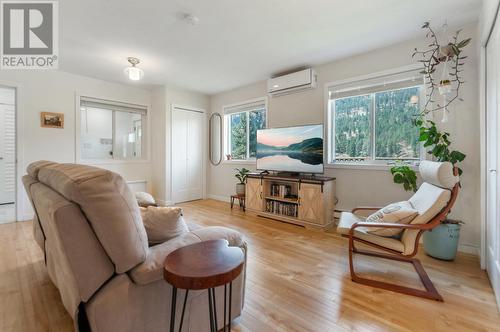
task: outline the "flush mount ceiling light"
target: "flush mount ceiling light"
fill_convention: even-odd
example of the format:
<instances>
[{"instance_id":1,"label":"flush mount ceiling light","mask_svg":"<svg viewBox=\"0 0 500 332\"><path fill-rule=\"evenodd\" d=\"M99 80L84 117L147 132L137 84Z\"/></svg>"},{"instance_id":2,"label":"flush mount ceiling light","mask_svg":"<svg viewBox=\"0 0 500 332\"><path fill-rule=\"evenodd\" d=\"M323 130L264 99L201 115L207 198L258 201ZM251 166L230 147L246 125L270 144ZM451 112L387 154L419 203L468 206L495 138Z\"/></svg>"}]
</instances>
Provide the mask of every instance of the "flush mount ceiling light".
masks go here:
<instances>
[{"instance_id":1,"label":"flush mount ceiling light","mask_svg":"<svg viewBox=\"0 0 500 332\"><path fill-rule=\"evenodd\" d=\"M199 24L199 18L196 16L195 15L186 13L182 17L183 20L190 25L195 26Z\"/></svg>"},{"instance_id":2,"label":"flush mount ceiling light","mask_svg":"<svg viewBox=\"0 0 500 332\"><path fill-rule=\"evenodd\" d=\"M144 75L144 71L136 66L136 65L140 63L140 59L133 57L128 57L127 59L131 66L126 68L125 69L124 71L130 80L137 81L142 79Z\"/></svg>"}]
</instances>

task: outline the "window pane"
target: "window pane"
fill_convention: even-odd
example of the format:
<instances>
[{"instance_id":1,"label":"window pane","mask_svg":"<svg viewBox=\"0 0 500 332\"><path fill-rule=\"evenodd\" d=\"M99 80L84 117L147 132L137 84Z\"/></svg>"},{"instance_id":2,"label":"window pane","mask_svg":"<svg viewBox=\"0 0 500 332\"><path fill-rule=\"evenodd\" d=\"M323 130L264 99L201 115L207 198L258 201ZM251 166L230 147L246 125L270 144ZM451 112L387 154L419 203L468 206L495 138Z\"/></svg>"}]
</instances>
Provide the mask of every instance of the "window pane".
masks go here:
<instances>
[{"instance_id":1,"label":"window pane","mask_svg":"<svg viewBox=\"0 0 500 332\"><path fill-rule=\"evenodd\" d=\"M371 95L356 96L339 99L334 100L335 106L335 159L338 161L346 161L354 159L359 159L366 160L370 155L370 125L371 103Z\"/></svg>"},{"instance_id":2,"label":"window pane","mask_svg":"<svg viewBox=\"0 0 500 332\"><path fill-rule=\"evenodd\" d=\"M247 147L247 114L245 113L230 114L230 134L231 148L230 152L233 159L246 159Z\"/></svg>"},{"instance_id":3,"label":"window pane","mask_svg":"<svg viewBox=\"0 0 500 332\"><path fill-rule=\"evenodd\" d=\"M419 130L413 123L414 116L418 114L419 110L419 105L410 103L410 99L415 95L417 100L420 95L420 87L407 88L376 93L375 97L376 107L375 117L376 153L376 159L398 159L403 160L419 158L420 146L418 139Z\"/></svg>"},{"instance_id":4,"label":"window pane","mask_svg":"<svg viewBox=\"0 0 500 332\"><path fill-rule=\"evenodd\" d=\"M112 132L113 128L113 111L104 109L90 108L81 108L81 159L113 159L113 136Z\"/></svg>"},{"instance_id":5,"label":"window pane","mask_svg":"<svg viewBox=\"0 0 500 332\"><path fill-rule=\"evenodd\" d=\"M266 113L264 108L260 110L252 111L249 114L249 156L254 159L256 156L257 134L257 130L265 128L266 118Z\"/></svg>"},{"instance_id":6,"label":"window pane","mask_svg":"<svg viewBox=\"0 0 500 332\"><path fill-rule=\"evenodd\" d=\"M134 159L141 158L142 146L142 118L141 114L115 111L115 142L114 159Z\"/></svg>"}]
</instances>

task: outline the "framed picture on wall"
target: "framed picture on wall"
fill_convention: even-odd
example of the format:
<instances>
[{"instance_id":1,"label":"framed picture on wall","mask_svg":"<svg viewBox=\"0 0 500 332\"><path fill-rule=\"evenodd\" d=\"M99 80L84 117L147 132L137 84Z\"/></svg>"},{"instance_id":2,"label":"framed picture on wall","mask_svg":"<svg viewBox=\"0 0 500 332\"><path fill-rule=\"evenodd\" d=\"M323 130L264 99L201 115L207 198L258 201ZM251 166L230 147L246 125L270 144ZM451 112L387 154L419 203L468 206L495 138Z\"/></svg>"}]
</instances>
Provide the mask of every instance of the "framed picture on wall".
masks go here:
<instances>
[{"instance_id":1,"label":"framed picture on wall","mask_svg":"<svg viewBox=\"0 0 500 332\"><path fill-rule=\"evenodd\" d=\"M64 113L42 112L41 113L41 127L48 128L56 128L63 129L64 127Z\"/></svg>"}]
</instances>

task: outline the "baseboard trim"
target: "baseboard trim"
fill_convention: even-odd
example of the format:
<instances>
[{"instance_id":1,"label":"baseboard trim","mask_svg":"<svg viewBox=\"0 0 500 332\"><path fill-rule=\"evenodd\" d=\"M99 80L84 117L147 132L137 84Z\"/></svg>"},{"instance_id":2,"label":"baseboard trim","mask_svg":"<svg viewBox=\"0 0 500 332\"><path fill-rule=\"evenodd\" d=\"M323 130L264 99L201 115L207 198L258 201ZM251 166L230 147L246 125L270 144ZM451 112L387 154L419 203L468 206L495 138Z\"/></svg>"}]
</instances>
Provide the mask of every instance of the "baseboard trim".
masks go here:
<instances>
[{"instance_id":1,"label":"baseboard trim","mask_svg":"<svg viewBox=\"0 0 500 332\"><path fill-rule=\"evenodd\" d=\"M230 197L226 196L222 196L218 195L209 194L206 196L210 199L212 199L225 202L230 202Z\"/></svg>"},{"instance_id":2,"label":"baseboard trim","mask_svg":"<svg viewBox=\"0 0 500 332\"><path fill-rule=\"evenodd\" d=\"M470 244L459 244L458 246L458 250L459 252L471 254L479 257L480 255L480 250L479 246L474 245Z\"/></svg>"},{"instance_id":3,"label":"baseboard trim","mask_svg":"<svg viewBox=\"0 0 500 332\"><path fill-rule=\"evenodd\" d=\"M32 214L26 214L20 217L22 218L17 221L28 221L33 220L34 215Z\"/></svg>"},{"instance_id":4,"label":"baseboard trim","mask_svg":"<svg viewBox=\"0 0 500 332\"><path fill-rule=\"evenodd\" d=\"M172 201L168 201L162 200L157 199L156 201L158 205L163 206L169 206L173 205L173 202Z\"/></svg>"}]
</instances>

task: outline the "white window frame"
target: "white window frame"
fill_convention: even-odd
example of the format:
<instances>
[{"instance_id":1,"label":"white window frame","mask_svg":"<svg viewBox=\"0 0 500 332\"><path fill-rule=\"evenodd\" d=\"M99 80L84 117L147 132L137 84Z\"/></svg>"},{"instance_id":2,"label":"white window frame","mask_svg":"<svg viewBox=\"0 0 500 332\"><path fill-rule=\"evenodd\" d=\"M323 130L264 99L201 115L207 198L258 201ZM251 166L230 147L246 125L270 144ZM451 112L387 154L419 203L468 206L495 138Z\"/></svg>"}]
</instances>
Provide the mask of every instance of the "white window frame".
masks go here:
<instances>
[{"instance_id":1,"label":"white window frame","mask_svg":"<svg viewBox=\"0 0 500 332\"><path fill-rule=\"evenodd\" d=\"M380 80L379 84L385 80L390 81L392 76L408 73L417 73L422 69L417 65L412 65L394 69L332 82L326 83L324 87L325 103L325 117L327 138L327 149L326 154L327 162L325 168L356 169L386 170L394 165L394 160L389 160L375 159L374 154L370 160L353 162L351 161L341 162L335 161L335 134L334 99L330 99L330 92L332 88L344 85L350 85L359 83L361 87L364 81L375 81ZM375 152L375 119L376 115L375 106L375 98L372 98L370 121L371 126L370 137L372 147L370 152ZM405 162L416 171L420 161L427 159L427 154L422 143L420 146L419 160ZM423 83L399 87L400 89L421 86L419 101L421 108L426 95L426 85L424 80ZM353 93L351 96L372 94L360 92L359 94ZM384 91L396 90L393 87ZM380 90L376 92L382 92L385 90Z\"/></svg>"},{"instance_id":2,"label":"white window frame","mask_svg":"<svg viewBox=\"0 0 500 332\"><path fill-rule=\"evenodd\" d=\"M89 94L79 94L77 93L75 97L75 157L76 163L91 165L103 165L126 164L137 164L150 163L150 130L151 126L150 119L150 112L151 108L150 105L137 103L126 101L120 101L104 96L96 97ZM133 159L88 159L82 158L81 151L81 103L82 99L92 99L101 101L103 103L108 103L111 105L121 105L133 108L135 107L146 110L145 119L146 128L142 128L143 145L141 151L141 158Z\"/></svg>"},{"instance_id":3,"label":"white window frame","mask_svg":"<svg viewBox=\"0 0 500 332\"><path fill-rule=\"evenodd\" d=\"M223 111L223 138L224 142L223 157L223 163L240 164L256 164L256 157L250 157L250 152L249 148L250 140L249 134L250 130L249 113L253 111L263 109L260 107L256 107L253 109L246 109L240 112L236 111L228 113L225 111L228 109L237 109L238 107L245 108L246 105L251 104L255 104L259 103L264 104L265 114L265 128L267 128L269 119L268 118L268 102L267 97L261 97L233 104L226 105L222 107ZM240 114L242 113L246 113L247 120L246 124L247 126L246 130L247 134L247 140L246 159L232 159L228 160L226 156L230 154L231 150L230 123L230 116L234 114Z\"/></svg>"}]
</instances>

